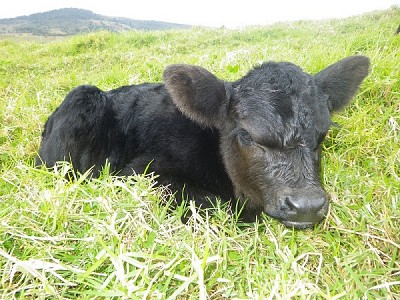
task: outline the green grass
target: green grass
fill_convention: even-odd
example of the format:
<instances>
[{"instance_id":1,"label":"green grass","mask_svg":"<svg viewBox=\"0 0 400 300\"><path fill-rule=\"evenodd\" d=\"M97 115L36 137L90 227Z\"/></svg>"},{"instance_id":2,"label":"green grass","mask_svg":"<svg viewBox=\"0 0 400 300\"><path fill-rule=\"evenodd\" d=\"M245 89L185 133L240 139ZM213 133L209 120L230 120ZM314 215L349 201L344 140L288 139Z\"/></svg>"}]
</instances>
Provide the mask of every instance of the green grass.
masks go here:
<instances>
[{"instance_id":1,"label":"green grass","mask_svg":"<svg viewBox=\"0 0 400 300\"><path fill-rule=\"evenodd\" d=\"M393 35L400 22L400 9L393 9L344 20L285 23L242 30L208 29L197 28L186 31L108 33L102 32L50 42L0 39L0 298L9 299L128 299L400 299L400 36ZM171 197L167 190L154 188L155 178L150 175L122 178L111 176L105 171L101 179L87 180L86 175L77 175L75 181L64 180L70 166L64 164L52 172L34 168L33 164L45 120L74 86L86 83L109 89L128 84L160 81L164 67L177 62L201 65L225 80L237 80L253 66L265 60L292 61L312 74L340 59L353 54L362 54L371 57L371 71L351 105L333 119L339 126L331 129L323 146L323 182L331 200L330 212L325 222L312 230L292 231L275 220L267 217L256 224L240 225L221 208L214 218L202 217L195 214L189 227L180 222L180 209L173 213L166 213Z\"/></svg>"}]
</instances>

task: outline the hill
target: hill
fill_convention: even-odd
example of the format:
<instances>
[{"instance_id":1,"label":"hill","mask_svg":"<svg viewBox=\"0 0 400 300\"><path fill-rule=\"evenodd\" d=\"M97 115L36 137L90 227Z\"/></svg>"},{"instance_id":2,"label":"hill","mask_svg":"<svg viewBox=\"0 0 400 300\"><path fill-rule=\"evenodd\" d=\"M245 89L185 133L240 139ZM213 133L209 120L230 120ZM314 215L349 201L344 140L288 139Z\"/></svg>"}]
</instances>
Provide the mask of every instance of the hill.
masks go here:
<instances>
[{"instance_id":1,"label":"hill","mask_svg":"<svg viewBox=\"0 0 400 300\"><path fill-rule=\"evenodd\" d=\"M5 34L9 35L16 34L29 34L39 36L68 36L81 33L105 30L113 32L117 32L135 29L142 30L186 29L192 27L188 25L172 23L158 21L136 20L118 17L110 17L96 14L88 10L73 8L65 8L41 13L37 13L26 16L22 16L14 18L4 19L0 19L0 34Z\"/></svg>"}]
</instances>

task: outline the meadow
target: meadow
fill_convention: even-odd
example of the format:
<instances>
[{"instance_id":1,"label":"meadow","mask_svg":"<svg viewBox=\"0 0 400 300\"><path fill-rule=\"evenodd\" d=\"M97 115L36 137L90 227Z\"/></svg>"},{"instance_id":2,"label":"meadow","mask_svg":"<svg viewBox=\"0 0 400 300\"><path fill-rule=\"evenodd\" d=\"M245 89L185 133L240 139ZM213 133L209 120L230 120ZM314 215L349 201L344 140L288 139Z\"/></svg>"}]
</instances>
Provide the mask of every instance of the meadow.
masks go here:
<instances>
[{"instance_id":1,"label":"meadow","mask_svg":"<svg viewBox=\"0 0 400 300\"><path fill-rule=\"evenodd\" d=\"M189 30L149 32L133 31L119 34L100 32L52 41L18 40L8 37L0 40L0 298L5 299L400 299L400 35L394 34L400 22L400 7L341 20L303 21L237 30L194 28ZM254 66L264 61L291 61L312 74L343 58L355 54L367 55L371 60L371 71L350 106L332 118L335 123L323 144L322 181L331 201L330 211L325 221L312 229L299 231L286 228L276 220L266 217L254 224L242 224L229 215L222 206L214 217L194 215L187 226L180 221L181 208L169 214L168 206L173 196L168 188L155 188L156 174L140 175L124 178L112 175L105 169L99 179L90 179L87 174L75 174L75 180L67 180L65 175L72 167L64 163L51 170L34 168L34 159L39 147L43 123L71 89L80 84L92 84L106 90L129 84L161 81L163 69L173 63L195 64L206 68L224 80L231 81L238 79Z\"/></svg>"}]
</instances>

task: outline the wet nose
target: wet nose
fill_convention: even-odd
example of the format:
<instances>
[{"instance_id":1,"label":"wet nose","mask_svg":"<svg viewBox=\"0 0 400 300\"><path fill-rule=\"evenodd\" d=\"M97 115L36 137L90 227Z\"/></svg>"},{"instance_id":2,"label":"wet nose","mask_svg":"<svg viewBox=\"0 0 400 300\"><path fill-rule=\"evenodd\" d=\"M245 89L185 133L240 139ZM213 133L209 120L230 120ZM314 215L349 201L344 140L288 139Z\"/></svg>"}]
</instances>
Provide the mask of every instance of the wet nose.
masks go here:
<instances>
[{"instance_id":1,"label":"wet nose","mask_svg":"<svg viewBox=\"0 0 400 300\"><path fill-rule=\"evenodd\" d=\"M309 214L310 216L314 213L318 213L322 208L327 201L325 195L321 195L316 197L311 195L306 197L297 196L293 195L285 195L280 201L281 205L281 209L290 213L303 214Z\"/></svg>"},{"instance_id":2,"label":"wet nose","mask_svg":"<svg viewBox=\"0 0 400 300\"><path fill-rule=\"evenodd\" d=\"M303 228L310 227L314 224L320 222L326 215L328 208L328 200L325 192L319 188L305 188L301 189L290 189L279 193L277 201L282 219L281 220L287 227Z\"/></svg>"}]
</instances>

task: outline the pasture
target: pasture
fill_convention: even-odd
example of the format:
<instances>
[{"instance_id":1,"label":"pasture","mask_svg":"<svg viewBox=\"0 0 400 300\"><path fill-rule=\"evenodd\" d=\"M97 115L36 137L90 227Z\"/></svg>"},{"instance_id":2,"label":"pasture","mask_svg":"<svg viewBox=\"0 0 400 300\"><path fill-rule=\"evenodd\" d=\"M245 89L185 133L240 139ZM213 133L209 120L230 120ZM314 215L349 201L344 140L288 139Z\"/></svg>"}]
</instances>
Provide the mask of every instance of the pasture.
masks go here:
<instances>
[{"instance_id":1,"label":"pasture","mask_svg":"<svg viewBox=\"0 0 400 300\"><path fill-rule=\"evenodd\" d=\"M195 28L183 31L142 32L136 31L119 34L100 32L49 42L15 40L11 38L0 38L0 298L9 299L323 299L400 299L400 35L394 35L400 22L400 8L393 8L389 10L341 20L303 21L237 30ZM65 174L71 170L67 163L53 170L38 169L33 166L44 122L72 88L82 84L93 84L106 91L124 85L148 82L161 82L164 68L169 64L182 63L202 66L226 81L235 81L254 66L265 61L291 61L312 74L343 58L355 54L367 55L371 60L371 70L350 106L333 117L335 123L323 144L322 161L322 181L331 201L329 213L325 221L312 229L302 231L290 230L272 218L266 217L254 224L243 224L228 215L223 206L219 207L217 215L212 217L194 214L188 225L181 224L180 209L168 214L168 206L173 196L167 188L155 188L156 174L139 175L123 178L110 174L106 168L98 179L89 180L86 174L75 174L75 180L65 180Z\"/></svg>"}]
</instances>

